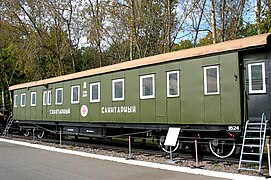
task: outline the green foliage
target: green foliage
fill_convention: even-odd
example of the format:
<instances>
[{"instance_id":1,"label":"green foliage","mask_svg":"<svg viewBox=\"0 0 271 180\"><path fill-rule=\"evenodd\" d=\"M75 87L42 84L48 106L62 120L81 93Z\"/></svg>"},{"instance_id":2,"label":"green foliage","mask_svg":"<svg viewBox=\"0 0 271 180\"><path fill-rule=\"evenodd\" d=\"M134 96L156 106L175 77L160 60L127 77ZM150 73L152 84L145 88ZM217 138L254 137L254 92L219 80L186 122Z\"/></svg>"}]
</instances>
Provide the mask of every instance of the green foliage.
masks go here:
<instances>
[{"instance_id":1,"label":"green foliage","mask_svg":"<svg viewBox=\"0 0 271 180\"><path fill-rule=\"evenodd\" d=\"M96 48L90 47L82 47L76 54L77 63L76 66L76 70L77 72L90 69L96 68L100 66L100 63L98 58L97 58L99 55L99 53Z\"/></svg>"},{"instance_id":2,"label":"green foliage","mask_svg":"<svg viewBox=\"0 0 271 180\"><path fill-rule=\"evenodd\" d=\"M249 24L245 24L247 25L241 29L242 33L243 36L246 37L250 36L257 35L257 28L256 24L252 24L248 23Z\"/></svg>"},{"instance_id":3,"label":"green foliage","mask_svg":"<svg viewBox=\"0 0 271 180\"><path fill-rule=\"evenodd\" d=\"M271 9L270 9L271 7L265 7L267 8L263 8L263 11L261 16L262 18L261 27L260 25L261 29L261 32L264 33L271 32ZM269 6L271 6L270 3Z\"/></svg>"},{"instance_id":4,"label":"green foliage","mask_svg":"<svg viewBox=\"0 0 271 180\"><path fill-rule=\"evenodd\" d=\"M185 49L192 48L193 46L193 44L191 40L181 40L179 44L174 44L174 45L172 50L175 51Z\"/></svg>"},{"instance_id":5,"label":"green foliage","mask_svg":"<svg viewBox=\"0 0 271 180\"><path fill-rule=\"evenodd\" d=\"M0 59L2 82L6 91L11 85L53 77L107 65L162 53L211 44L213 40L209 2L202 0L191 1L185 0L142 0L138 1L126 0L106 0L102 1L94 0L85 1L75 0L71 2L66 0L53 1L35 1L31 0L17 1L3 0L1 4L0 19ZM226 0L215 3L216 27L216 38L218 42L257 34L260 27L260 33L271 32L271 19L270 2L266 0L262 1L260 19L260 26L253 21L248 22L248 18L244 16L244 10L247 6L255 15L254 9L249 6L255 6L255 1L234 1ZM82 38L87 38L87 46L79 47ZM7 92L7 102L11 102L11 95ZM204 15L199 19L201 10ZM195 37L196 32L200 34Z\"/></svg>"}]
</instances>

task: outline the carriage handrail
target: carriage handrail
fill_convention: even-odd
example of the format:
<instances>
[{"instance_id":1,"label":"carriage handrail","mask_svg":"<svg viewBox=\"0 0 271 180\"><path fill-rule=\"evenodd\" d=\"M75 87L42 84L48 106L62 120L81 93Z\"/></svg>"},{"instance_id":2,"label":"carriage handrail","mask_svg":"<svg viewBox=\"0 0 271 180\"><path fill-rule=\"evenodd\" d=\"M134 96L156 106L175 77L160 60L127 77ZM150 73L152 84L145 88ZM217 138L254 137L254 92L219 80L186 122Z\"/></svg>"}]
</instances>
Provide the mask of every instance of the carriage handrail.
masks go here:
<instances>
[{"instance_id":1,"label":"carriage handrail","mask_svg":"<svg viewBox=\"0 0 271 180\"><path fill-rule=\"evenodd\" d=\"M265 113L262 113L261 123L260 132L260 138L261 140L262 136L262 130L263 122L266 122L266 117ZM260 146L261 148L262 146L262 141L260 140Z\"/></svg>"}]
</instances>

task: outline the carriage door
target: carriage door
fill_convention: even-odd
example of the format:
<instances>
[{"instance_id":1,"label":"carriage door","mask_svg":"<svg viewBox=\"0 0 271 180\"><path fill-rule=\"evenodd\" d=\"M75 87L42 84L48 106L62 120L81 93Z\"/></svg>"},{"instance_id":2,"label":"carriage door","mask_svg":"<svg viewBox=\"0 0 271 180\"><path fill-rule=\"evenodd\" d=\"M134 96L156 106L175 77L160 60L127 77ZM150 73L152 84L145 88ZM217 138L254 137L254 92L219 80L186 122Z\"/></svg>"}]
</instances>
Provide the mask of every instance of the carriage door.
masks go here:
<instances>
[{"instance_id":1,"label":"carriage door","mask_svg":"<svg viewBox=\"0 0 271 180\"><path fill-rule=\"evenodd\" d=\"M270 118L270 85L269 81L270 77L269 70L269 61L265 60L258 60L256 61L246 61L246 65L247 77L246 83L247 103L247 111L248 119L251 120L255 120L261 118L262 113L266 114L267 119Z\"/></svg>"},{"instance_id":2,"label":"carriage door","mask_svg":"<svg viewBox=\"0 0 271 180\"><path fill-rule=\"evenodd\" d=\"M42 118L43 120L47 120L47 112L48 114L47 109L47 90L46 89L42 91Z\"/></svg>"},{"instance_id":3,"label":"carriage door","mask_svg":"<svg viewBox=\"0 0 271 180\"><path fill-rule=\"evenodd\" d=\"M50 120L50 115L49 117L50 112L51 98L51 90L46 89L42 91L42 110L43 120Z\"/></svg>"}]
</instances>

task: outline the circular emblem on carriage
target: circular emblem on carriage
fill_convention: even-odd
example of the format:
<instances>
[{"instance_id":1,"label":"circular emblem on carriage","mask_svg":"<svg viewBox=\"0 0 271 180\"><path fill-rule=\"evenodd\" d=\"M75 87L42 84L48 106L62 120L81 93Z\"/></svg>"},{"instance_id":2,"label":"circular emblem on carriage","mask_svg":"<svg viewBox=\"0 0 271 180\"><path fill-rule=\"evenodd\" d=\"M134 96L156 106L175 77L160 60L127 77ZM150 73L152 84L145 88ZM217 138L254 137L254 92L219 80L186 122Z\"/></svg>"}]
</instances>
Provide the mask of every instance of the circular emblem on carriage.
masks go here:
<instances>
[{"instance_id":1,"label":"circular emblem on carriage","mask_svg":"<svg viewBox=\"0 0 271 180\"><path fill-rule=\"evenodd\" d=\"M86 105L82 105L81 110L81 115L82 117L86 117L88 113L88 107Z\"/></svg>"}]
</instances>

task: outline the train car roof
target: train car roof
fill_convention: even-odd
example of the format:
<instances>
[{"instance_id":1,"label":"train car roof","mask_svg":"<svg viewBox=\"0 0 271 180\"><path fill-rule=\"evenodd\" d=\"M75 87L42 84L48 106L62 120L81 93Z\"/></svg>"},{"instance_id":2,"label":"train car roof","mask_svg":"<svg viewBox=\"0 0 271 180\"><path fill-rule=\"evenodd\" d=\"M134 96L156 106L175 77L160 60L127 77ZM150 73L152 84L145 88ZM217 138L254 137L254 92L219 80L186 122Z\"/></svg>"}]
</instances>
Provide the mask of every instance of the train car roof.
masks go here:
<instances>
[{"instance_id":1,"label":"train car roof","mask_svg":"<svg viewBox=\"0 0 271 180\"><path fill-rule=\"evenodd\" d=\"M230 51L242 50L260 46L265 46L270 43L271 33L266 33L268 34L263 34L244 38L235 40L228 41L220 43L199 47L187 49L166 53L134 60L98 68L92 69L70 74L65 75L32 82L25 83L16 85L10 87L9 90L13 90L43 85L64 81L95 75L100 74L122 70L140 67L155 64L171 61L178 60L184 60L184 59L197 57L207 55L219 53Z\"/></svg>"}]
</instances>

